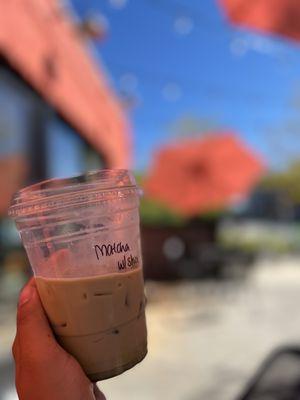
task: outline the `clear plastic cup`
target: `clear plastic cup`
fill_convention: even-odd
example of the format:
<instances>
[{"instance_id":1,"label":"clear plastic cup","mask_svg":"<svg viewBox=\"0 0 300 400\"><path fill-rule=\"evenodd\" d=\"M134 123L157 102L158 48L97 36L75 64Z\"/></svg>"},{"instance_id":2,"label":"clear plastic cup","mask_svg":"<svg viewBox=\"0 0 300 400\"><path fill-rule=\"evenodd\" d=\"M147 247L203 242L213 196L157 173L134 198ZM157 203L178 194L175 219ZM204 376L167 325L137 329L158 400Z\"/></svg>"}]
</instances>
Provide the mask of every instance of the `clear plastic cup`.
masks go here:
<instances>
[{"instance_id":1,"label":"clear plastic cup","mask_svg":"<svg viewBox=\"0 0 300 400\"><path fill-rule=\"evenodd\" d=\"M76 358L92 381L102 380L119 374L132 367L143 359L147 352L147 337L145 317L145 306L139 224L139 192L133 175L126 170L101 170L73 178L48 180L20 190L13 198L9 213L15 220L34 273L40 297L58 340L63 347Z\"/></svg>"}]
</instances>

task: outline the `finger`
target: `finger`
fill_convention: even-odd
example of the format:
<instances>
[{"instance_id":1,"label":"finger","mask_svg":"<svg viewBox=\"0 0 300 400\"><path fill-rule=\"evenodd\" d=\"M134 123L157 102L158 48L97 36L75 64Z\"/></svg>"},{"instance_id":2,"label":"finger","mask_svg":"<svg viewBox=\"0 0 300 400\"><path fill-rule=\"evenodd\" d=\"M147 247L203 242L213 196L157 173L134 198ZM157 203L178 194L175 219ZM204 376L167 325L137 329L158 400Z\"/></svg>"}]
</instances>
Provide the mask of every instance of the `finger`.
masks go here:
<instances>
[{"instance_id":1,"label":"finger","mask_svg":"<svg viewBox=\"0 0 300 400\"><path fill-rule=\"evenodd\" d=\"M20 369L20 363L18 362L19 358L20 351L19 353L19 351L18 336L16 336L13 343L12 350L13 357L15 361L15 377L16 379L19 377Z\"/></svg>"},{"instance_id":2,"label":"finger","mask_svg":"<svg viewBox=\"0 0 300 400\"><path fill-rule=\"evenodd\" d=\"M12 350L12 354L14 359L16 360L18 357L18 347L19 349L18 342L18 337L16 336L13 343Z\"/></svg>"},{"instance_id":3,"label":"finger","mask_svg":"<svg viewBox=\"0 0 300 400\"><path fill-rule=\"evenodd\" d=\"M105 396L103 394L98 388L96 384L94 384L94 391L95 399L98 400L106 400Z\"/></svg>"},{"instance_id":4,"label":"finger","mask_svg":"<svg viewBox=\"0 0 300 400\"><path fill-rule=\"evenodd\" d=\"M21 292L19 300L17 315L17 340L16 349L21 352L26 351L27 354L34 353L42 354L50 347L52 348L56 343L51 329L39 298L35 284L34 279L31 279Z\"/></svg>"}]
</instances>

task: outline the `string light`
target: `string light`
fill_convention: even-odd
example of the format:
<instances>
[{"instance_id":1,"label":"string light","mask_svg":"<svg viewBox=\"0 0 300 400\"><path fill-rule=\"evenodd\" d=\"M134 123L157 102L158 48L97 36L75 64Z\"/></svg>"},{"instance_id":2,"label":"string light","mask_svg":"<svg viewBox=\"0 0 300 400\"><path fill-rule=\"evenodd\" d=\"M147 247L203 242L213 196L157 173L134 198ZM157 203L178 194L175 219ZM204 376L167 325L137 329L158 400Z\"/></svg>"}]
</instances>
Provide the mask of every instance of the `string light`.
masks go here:
<instances>
[{"instance_id":1,"label":"string light","mask_svg":"<svg viewBox=\"0 0 300 400\"><path fill-rule=\"evenodd\" d=\"M137 88L138 84L138 80L136 75L128 72L129 73L125 73L121 76L119 81L121 89L127 92L134 92Z\"/></svg>"},{"instance_id":2,"label":"string light","mask_svg":"<svg viewBox=\"0 0 300 400\"><path fill-rule=\"evenodd\" d=\"M147 84L161 88L161 87L165 88L170 83L177 85L180 91L178 98L185 92L193 93L198 96L200 94L205 96L207 100L217 101L219 100L234 101L238 101L240 106L256 108L259 109L264 107L264 109L269 108L272 110L276 108L282 109L285 104L283 101L279 102L280 98L274 97L271 93L269 97L261 93L255 92L239 86L235 88L229 86L228 88L216 82L202 82L199 80L193 80L182 77L176 76L169 71L155 71L135 66L129 66L112 60L108 62L108 64L111 70L119 71L123 76L123 71L131 71L131 73L139 79L140 84Z\"/></svg>"},{"instance_id":3,"label":"string light","mask_svg":"<svg viewBox=\"0 0 300 400\"><path fill-rule=\"evenodd\" d=\"M248 50L248 44L245 38L239 37L237 37L232 40L230 44L230 50L233 55L238 56L242 56L246 54Z\"/></svg>"},{"instance_id":4,"label":"string light","mask_svg":"<svg viewBox=\"0 0 300 400\"><path fill-rule=\"evenodd\" d=\"M175 32L181 35L187 35L191 33L194 27L194 23L192 19L189 17L185 16L181 16L177 18L176 18L174 22L174 28Z\"/></svg>"},{"instance_id":5,"label":"string light","mask_svg":"<svg viewBox=\"0 0 300 400\"><path fill-rule=\"evenodd\" d=\"M162 94L163 96L167 101L174 102L180 99L181 95L181 90L178 84L171 82L172 83L167 83L164 87L162 91Z\"/></svg>"},{"instance_id":6,"label":"string light","mask_svg":"<svg viewBox=\"0 0 300 400\"><path fill-rule=\"evenodd\" d=\"M216 33L215 27L218 21L212 19L207 15L203 13L198 9L182 3L172 1L172 2L165 0L147 0L150 5L155 7L167 15L176 19L181 18L188 19L192 20L193 24L193 28L196 27L195 23L199 26L204 27L212 33ZM224 24L223 28L225 29L230 33L232 33L229 24Z\"/></svg>"},{"instance_id":7,"label":"string light","mask_svg":"<svg viewBox=\"0 0 300 400\"><path fill-rule=\"evenodd\" d=\"M119 10L124 9L127 4L127 0L109 0L109 3L112 8Z\"/></svg>"}]
</instances>

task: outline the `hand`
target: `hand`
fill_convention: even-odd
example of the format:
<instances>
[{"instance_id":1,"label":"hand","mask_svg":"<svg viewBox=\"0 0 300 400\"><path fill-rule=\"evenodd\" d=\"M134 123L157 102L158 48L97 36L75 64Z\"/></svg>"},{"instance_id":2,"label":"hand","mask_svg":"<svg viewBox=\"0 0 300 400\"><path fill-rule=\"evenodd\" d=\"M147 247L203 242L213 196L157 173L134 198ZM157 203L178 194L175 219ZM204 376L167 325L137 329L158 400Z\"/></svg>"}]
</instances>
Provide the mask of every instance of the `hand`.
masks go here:
<instances>
[{"instance_id":1,"label":"hand","mask_svg":"<svg viewBox=\"0 0 300 400\"><path fill-rule=\"evenodd\" d=\"M22 291L20 296L17 315L17 331L13 346L13 351L16 367L16 387L20 400L105 400L104 395L90 381L86 376L78 362L59 345L54 336L40 301L35 284L32 278Z\"/></svg>"}]
</instances>

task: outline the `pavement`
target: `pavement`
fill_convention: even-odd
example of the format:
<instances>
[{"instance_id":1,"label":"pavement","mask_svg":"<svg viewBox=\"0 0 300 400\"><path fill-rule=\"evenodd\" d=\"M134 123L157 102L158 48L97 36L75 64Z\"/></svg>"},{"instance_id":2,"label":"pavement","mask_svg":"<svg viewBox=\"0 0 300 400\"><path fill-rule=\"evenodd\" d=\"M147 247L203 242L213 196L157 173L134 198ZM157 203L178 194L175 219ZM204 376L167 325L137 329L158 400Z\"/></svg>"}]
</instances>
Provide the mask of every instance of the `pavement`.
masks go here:
<instances>
[{"instance_id":1,"label":"pavement","mask_svg":"<svg viewBox=\"0 0 300 400\"><path fill-rule=\"evenodd\" d=\"M147 319L149 338L149 354L143 362L131 370L116 378L101 382L99 386L109 400L152 400L169 398L173 400L235 400L248 380L265 357L276 347L285 344L295 344L300 346L300 314L298 310L300 302L300 257L261 258L244 279L232 279L224 281L196 281L176 283L162 283L148 282L146 286L148 300L147 311ZM10 347L14 333L14 306L6 307L6 312L0 311L0 400L17 400L13 388L13 371L10 356Z\"/></svg>"},{"instance_id":2,"label":"pavement","mask_svg":"<svg viewBox=\"0 0 300 400\"><path fill-rule=\"evenodd\" d=\"M5 302L0 302L0 400L17 400L13 387L14 378L13 365L11 356L10 351L15 333L15 319L16 307L14 301L10 301L9 303Z\"/></svg>"}]
</instances>

